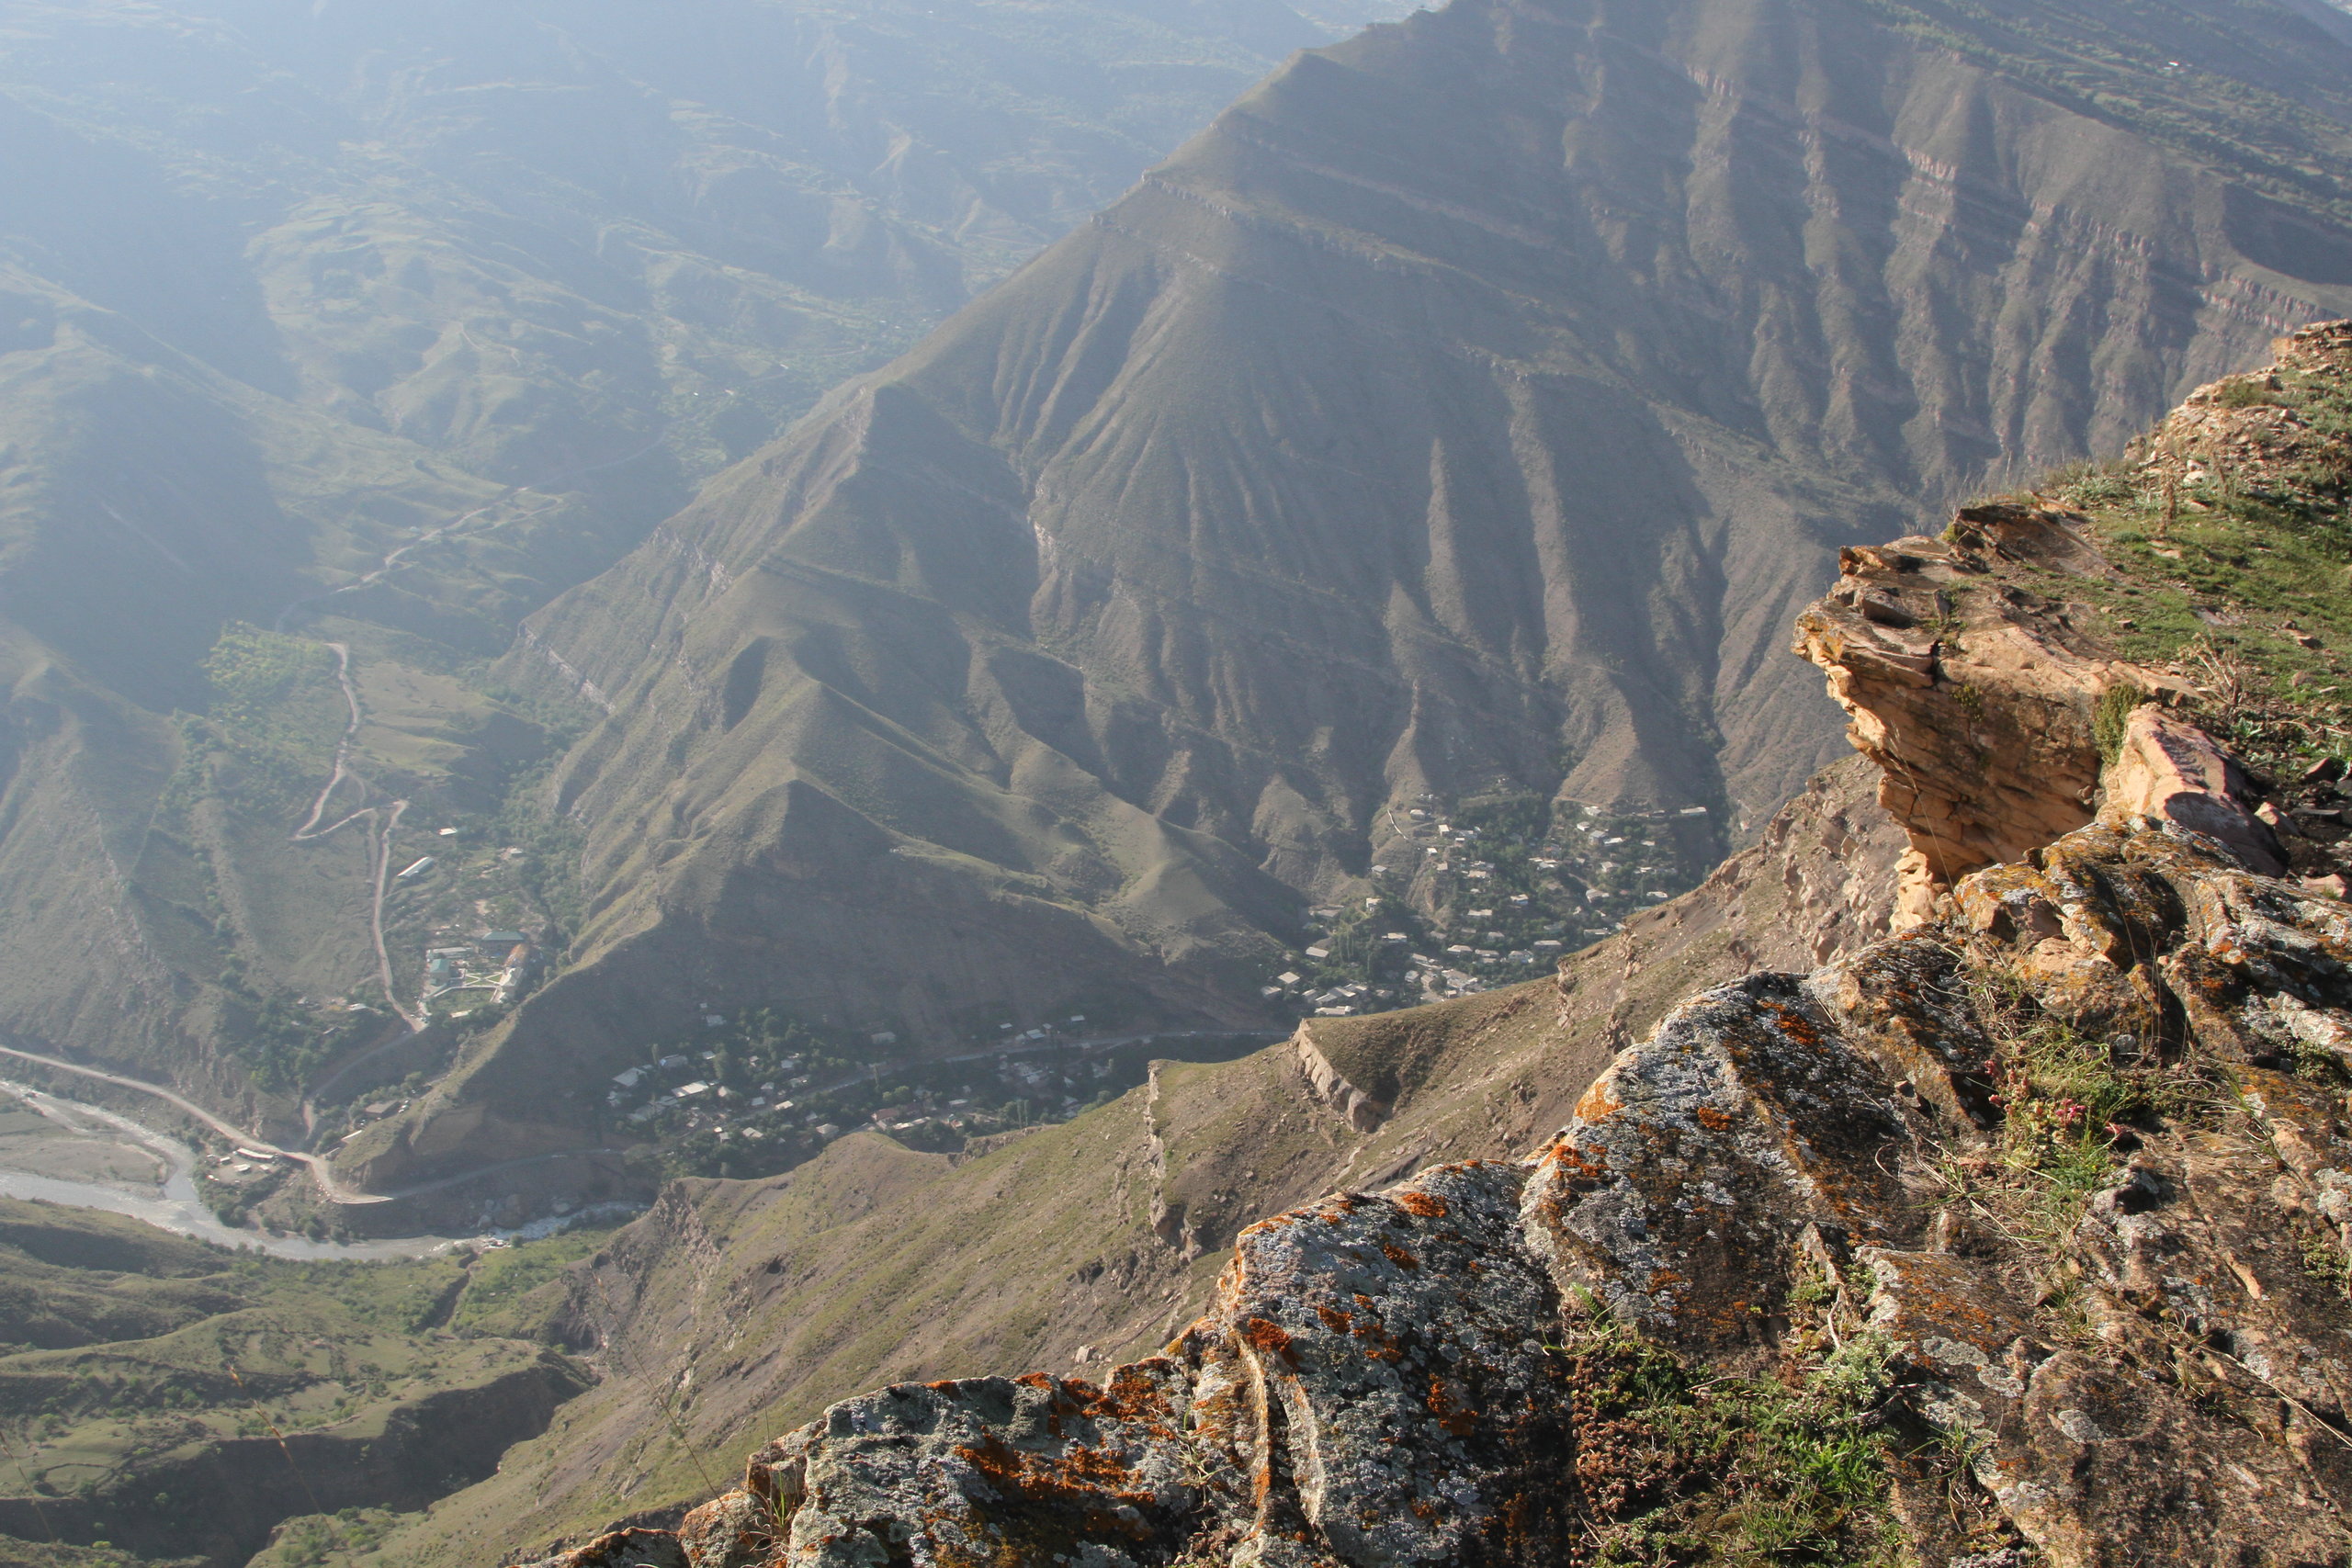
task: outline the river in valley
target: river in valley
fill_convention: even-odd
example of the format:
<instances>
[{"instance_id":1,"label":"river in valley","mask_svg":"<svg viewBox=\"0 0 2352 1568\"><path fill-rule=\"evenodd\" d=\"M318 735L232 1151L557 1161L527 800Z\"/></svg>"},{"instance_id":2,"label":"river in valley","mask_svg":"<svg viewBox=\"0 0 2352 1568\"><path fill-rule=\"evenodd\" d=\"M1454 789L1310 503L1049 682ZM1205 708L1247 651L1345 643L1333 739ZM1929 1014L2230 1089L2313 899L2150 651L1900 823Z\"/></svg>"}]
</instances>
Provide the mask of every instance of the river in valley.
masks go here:
<instances>
[{"instance_id":1,"label":"river in valley","mask_svg":"<svg viewBox=\"0 0 2352 1568\"><path fill-rule=\"evenodd\" d=\"M198 1240L295 1260L381 1261L433 1256L462 1244L480 1245L505 1235L460 1238L424 1235L340 1244L224 1225L200 1201L194 1178L198 1156L188 1145L114 1111L53 1095L1 1078L0 1089L61 1128L61 1135L133 1145L160 1162L166 1174L160 1183L85 1179L51 1175L22 1168L38 1162L18 1155L14 1164L0 1164L0 1196L108 1211Z\"/></svg>"}]
</instances>

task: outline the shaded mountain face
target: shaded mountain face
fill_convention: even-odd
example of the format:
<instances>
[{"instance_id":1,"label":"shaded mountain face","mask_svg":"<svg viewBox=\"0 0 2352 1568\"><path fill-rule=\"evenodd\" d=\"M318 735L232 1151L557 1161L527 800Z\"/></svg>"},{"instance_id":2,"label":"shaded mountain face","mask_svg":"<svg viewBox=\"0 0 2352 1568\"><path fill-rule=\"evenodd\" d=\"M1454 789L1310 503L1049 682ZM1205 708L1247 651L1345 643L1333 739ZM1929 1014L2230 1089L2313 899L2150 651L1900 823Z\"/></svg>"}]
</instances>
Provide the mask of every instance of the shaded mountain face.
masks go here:
<instances>
[{"instance_id":1,"label":"shaded mountain face","mask_svg":"<svg viewBox=\"0 0 2352 1568\"><path fill-rule=\"evenodd\" d=\"M452 1085L446 1114L378 1153L387 1173L491 1139L564 1143L587 1124L560 1095L628 1063L630 1036L688 1025L695 1004L765 1000L939 1042L1114 991L1170 1013L1245 1018L1307 898L1386 891L1433 908L1475 899L1475 859L1408 841L1401 822L1423 796L1635 805L1670 813L1683 855L1702 866L1837 747L1837 717L1783 645L1790 616L1828 581L1838 545L1900 533L1958 491L2122 442L2188 386L2249 360L2280 328L2352 305L2351 54L2331 13L2278 6L1900 6L1856 0L1468 1L1295 60L1123 199L884 371L835 397L775 446L721 477L620 566L534 616L506 669L606 714L559 770L551 801L587 832L582 958Z\"/></svg>"},{"instance_id":2,"label":"shaded mountain face","mask_svg":"<svg viewBox=\"0 0 2352 1568\"><path fill-rule=\"evenodd\" d=\"M1261 0L816 7L759 0L476 6L376 0L200 0L174 4L0 2L0 677L9 694L0 722L0 1026L26 1043L105 1056L232 1100L255 1082L288 1093L341 1017L297 1006L357 997L413 1011L431 925L517 919L536 908L392 912L379 953L370 898L381 862L424 854L427 817L487 831L513 777L548 751L565 717L481 687L522 615L618 559L711 472L756 447L842 375L877 364L1108 199L1288 52L1364 19L1348 2L1305 16ZM315 805L351 828L289 844Z\"/></svg>"}]
</instances>

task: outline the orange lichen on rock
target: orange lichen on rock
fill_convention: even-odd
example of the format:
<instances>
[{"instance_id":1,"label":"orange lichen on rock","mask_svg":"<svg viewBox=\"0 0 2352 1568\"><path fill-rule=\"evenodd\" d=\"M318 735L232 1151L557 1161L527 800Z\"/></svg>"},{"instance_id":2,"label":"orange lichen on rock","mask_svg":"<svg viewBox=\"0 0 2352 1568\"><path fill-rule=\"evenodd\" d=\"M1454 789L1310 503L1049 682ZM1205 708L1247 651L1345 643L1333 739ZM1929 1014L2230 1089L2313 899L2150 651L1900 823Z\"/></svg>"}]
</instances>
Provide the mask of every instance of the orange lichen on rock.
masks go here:
<instances>
[{"instance_id":1,"label":"orange lichen on rock","mask_svg":"<svg viewBox=\"0 0 2352 1568\"><path fill-rule=\"evenodd\" d=\"M1247 1319L1241 1325L1240 1336L1242 1341L1261 1353L1283 1358L1295 1361L1289 1335L1278 1325L1261 1318Z\"/></svg>"},{"instance_id":2,"label":"orange lichen on rock","mask_svg":"<svg viewBox=\"0 0 2352 1568\"><path fill-rule=\"evenodd\" d=\"M1161 1356L1114 1369L1102 1387L1040 1375L901 1385L843 1402L752 1456L744 1486L696 1509L683 1532L618 1531L540 1568L768 1568L1062 1566L1091 1568L1529 1568L1573 1560L1617 1512L1688 1487L1639 1422L1599 1409L1588 1371L1552 1352L1599 1302L1621 1328L1731 1372L1787 1375L1790 1333L1827 1291L1892 1351L1900 1429L1943 1433L1962 1472L1888 1479L1925 1562L1951 1561L1951 1502L1960 1496L2003 1541L1976 1561L2165 1566L2352 1562L2352 906L2267 871L2260 835L2215 831L2236 765L2151 709L2134 716L2109 813L2092 822L2099 764L2089 716L2103 691L2163 682L2110 658L2076 606L2023 584L2105 570L2075 517L2042 506L1964 511L1946 536L1847 551L1838 587L1800 624L1912 839L1909 928L1802 974L1757 973L1691 997L1617 1056L1530 1162L1440 1165L1385 1192L1343 1193L1242 1229L1206 1311ZM2352 389L2352 322L2296 334L2293 366ZM2177 417L2211 432L2236 403L2211 396ZM2282 444L2309 434L2267 416L2252 422Z\"/></svg>"}]
</instances>

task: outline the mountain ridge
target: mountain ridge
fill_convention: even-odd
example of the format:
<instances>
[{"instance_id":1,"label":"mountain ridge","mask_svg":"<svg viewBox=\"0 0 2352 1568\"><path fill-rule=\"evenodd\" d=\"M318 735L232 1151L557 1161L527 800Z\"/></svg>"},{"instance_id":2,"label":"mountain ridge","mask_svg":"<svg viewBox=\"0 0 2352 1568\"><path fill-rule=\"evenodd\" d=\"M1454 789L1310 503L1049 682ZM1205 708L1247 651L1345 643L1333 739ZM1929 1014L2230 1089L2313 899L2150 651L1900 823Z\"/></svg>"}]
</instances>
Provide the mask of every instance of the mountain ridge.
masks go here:
<instances>
[{"instance_id":1,"label":"mountain ridge","mask_svg":"<svg viewBox=\"0 0 2352 1568\"><path fill-rule=\"evenodd\" d=\"M2276 364L2202 387L2126 458L1962 511L1944 532L1847 551L1838 585L1800 623L1801 646L1831 681L1900 825L1839 800L1859 780L1845 764L1711 884L1562 965L1551 1011L1534 987L1426 1010L1303 1027L1299 1083L1333 1149L1383 1125L1381 1101L1333 1100L1329 1066L1509 1154L1351 1160L1327 1197L1202 1233L1231 1244L1200 1317L1121 1356L1081 1346L1075 1372L931 1376L928 1343L900 1342L889 1386L775 1420L731 1487L682 1516L559 1541L536 1568L850 1562L879 1552L1181 1562L1747 1561L1759 1554L1959 1566L2320 1562L2345 1551L2343 1447L2327 1437L2348 1398L2345 1178L2351 995L2343 555L2352 483L2352 321L2282 340ZM696 1259L695 1282L663 1280L667 1304L732 1277L729 1319L686 1363L731 1377L805 1337L805 1317L763 1332L761 1242L695 1230L674 1211L636 1239ZM2022 860L1949 852L1926 897L1896 896L1951 810L1917 786L1917 766L1956 776L2026 728L2046 753L1974 800L2030 843ZM1633 1032L1590 1003L1689 920L1704 928L1775 886L1802 896L1758 917L1771 956L1736 940L1691 955L1738 978L1675 974ZM1142 1319L1165 1300L1142 1252L1067 1277L1072 1301L1107 1292ZM1070 1151L1161 1102L1153 1091L1043 1135ZM1298 1164L1283 1095L1244 1092L1275 1124L1238 1148ZM668 1201L734 1218L775 1191L674 1189ZM768 1279L826 1264L821 1232L774 1254ZM981 1164L1062 1163L1036 1134ZM1792 973L1771 964L1812 930L1826 963ZM1554 1095L1575 1102L1556 1134L1535 1133ZM611 1438L592 1426L568 1438L587 1463ZM1399 1045L1418 1033L1430 1055L1400 1075ZM532 1445L562 1474L563 1432ZM1194 1161L1156 1145L1161 1181ZM1276 1051L1227 1071L1281 1071Z\"/></svg>"},{"instance_id":2,"label":"mountain ridge","mask_svg":"<svg viewBox=\"0 0 2352 1568\"><path fill-rule=\"evenodd\" d=\"M2279 102L2341 129L2352 113L2319 62L2338 46L2300 12L2264 6L2243 37L2199 6L2176 7L2196 71L2147 76L2145 42L2099 67L2147 96L2098 118L1851 6L1720 2L1665 9L1471 3L1299 56L1114 206L917 348L723 478L628 561L536 615L512 680L592 683L616 711L560 764L548 798L584 827L590 915L577 960L449 1091L508 1136L563 1140L493 1110L571 1059L625 1066L618 1032L752 997L941 1045L982 1012L1035 1021L1109 986L1229 1021L1296 939L1268 909L1378 892L1431 910L1460 892L1414 867L1387 820L1422 792L1701 808L1681 855L1691 880L1834 748L1834 719L1781 647L1781 627L1828 580L1836 546L1884 536L1990 473L2120 445L2178 395L2352 296L2253 260L2235 243ZM2254 152L2196 164L2122 123L2198 101ZM963 926L952 977L898 912L1002 899L1021 933ZM369 1155L390 1172L453 1146L422 1127ZM2304 51L2268 85L2227 75L2288 38ZM838 863L797 845L865 842Z\"/></svg>"}]
</instances>

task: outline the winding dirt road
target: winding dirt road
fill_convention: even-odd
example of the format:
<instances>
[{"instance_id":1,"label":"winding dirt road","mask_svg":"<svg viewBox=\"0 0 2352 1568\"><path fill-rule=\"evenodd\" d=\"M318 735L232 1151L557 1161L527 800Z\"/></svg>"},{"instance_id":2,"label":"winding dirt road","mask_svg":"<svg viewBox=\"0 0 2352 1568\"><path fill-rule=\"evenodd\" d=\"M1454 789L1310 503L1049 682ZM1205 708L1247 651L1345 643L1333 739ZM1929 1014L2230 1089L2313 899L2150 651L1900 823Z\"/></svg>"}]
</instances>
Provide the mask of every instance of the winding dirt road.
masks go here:
<instances>
[{"instance_id":1,"label":"winding dirt road","mask_svg":"<svg viewBox=\"0 0 2352 1568\"><path fill-rule=\"evenodd\" d=\"M369 1206L427 1194L487 1176L563 1160L626 1152L608 1148L571 1150L501 1162L381 1193L369 1193L345 1186L335 1177L324 1157L301 1150L285 1148L233 1125L169 1089L119 1074L13 1047L0 1046L0 1055L34 1063L46 1067L150 1095L174 1106L239 1146L305 1165L322 1193L331 1201L347 1206Z\"/></svg>"},{"instance_id":2,"label":"winding dirt road","mask_svg":"<svg viewBox=\"0 0 2352 1568\"><path fill-rule=\"evenodd\" d=\"M69 1074L139 1091L164 1100L238 1145L300 1162L309 1168L322 1192L336 1202L359 1204L388 1201L390 1195L369 1195L342 1186L321 1157L302 1151L285 1149L230 1122L170 1089L121 1075L8 1046L0 1046L0 1055L24 1060Z\"/></svg>"},{"instance_id":3,"label":"winding dirt road","mask_svg":"<svg viewBox=\"0 0 2352 1568\"><path fill-rule=\"evenodd\" d=\"M402 1007L398 997L383 925L383 908L388 890L393 832L410 802L398 798L384 806L364 805L325 829L317 827L334 794L347 781L359 787L364 801L374 795L374 785L349 765L366 714L351 674L351 654L347 644L329 642L338 658L337 679L348 710L347 727L338 743L330 779L316 798L309 817L290 836L297 844L322 841L349 824L365 819L368 824L373 887L370 925L379 982L390 1006L414 1033L426 1026L424 1015Z\"/></svg>"}]
</instances>

